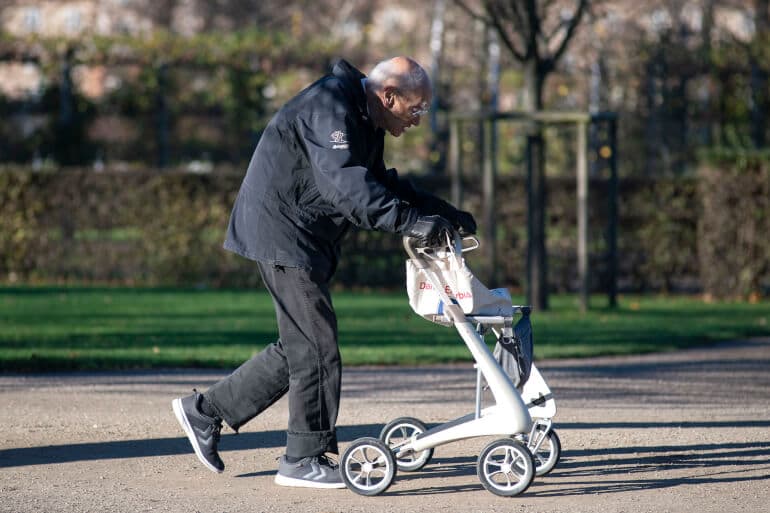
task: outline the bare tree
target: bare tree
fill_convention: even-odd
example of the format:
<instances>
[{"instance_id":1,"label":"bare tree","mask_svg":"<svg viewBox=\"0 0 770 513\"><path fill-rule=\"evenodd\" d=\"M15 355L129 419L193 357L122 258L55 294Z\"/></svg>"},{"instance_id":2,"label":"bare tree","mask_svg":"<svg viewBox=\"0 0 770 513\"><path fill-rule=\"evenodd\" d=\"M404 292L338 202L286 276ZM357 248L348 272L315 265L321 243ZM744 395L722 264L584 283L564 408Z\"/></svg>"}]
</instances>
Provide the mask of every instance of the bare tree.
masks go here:
<instances>
[{"instance_id":1,"label":"bare tree","mask_svg":"<svg viewBox=\"0 0 770 513\"><path fill-rule=\"evenodd\" d=\"M589 5L589 0L567 0L563 1L543 0L480 0L473 4L468 0L454 0L456 4L474 18L482 20L496 31L503 45L523 67L525 80L525 110L536 111L543 109L545 81L565 52ZM541 127L533 123L528 135L528 233L527 300L540 309L548 309L547 262L545 223L546 186L545 182L544 143Z\"/></svg>"},{"instance_id":2,"label":"bare tree","mask_svg":"<svg viewBox=\"0 0 770 513\"><path fill-rule=\"evenodd\" d=\"M146 0L135 4L138 11L145 14L156 26L168 29L172 27L174 16L174 12L180 2L177 0Z\"/></svg>"},{"instance_id":3,"label":"bare tree","mask_svg":"<svg viewBox=\"0 0 770 513\"><path fill-rule=\"evenodd\" d=\"M370 0L351 2L344 0L297 0L290 2L283 0L193 0L196 11L201 14L204 20L203 30L220 29L242 29L250 27L290 32L295 34L300 32L321 33L333 33L334 28L350 19L367 21L377 3L377 0Z\"/></svg>"},{"instance_id":4,"label":"bare tree","mask_svg":"<svg viewBox=\"0 0 770 513\"><path fill-rule=\"evenodd\" d=\"M770 0L754 0L754 15L755 35L754 42L751 46L750 57L751 110L751 131L752 141L755 147L762 148L766 145L767 121L767 110L770 105L768 98L768 72L766 67L763 63L763 57L764 49L770 39Z\"/></svg>"},{"instance_id":5,"label":"bare tree","mask_svg":"<svg viewBox=\"0 0 770 513\"><path fill-rule=\"evenodd\" d=\"M276 0L195 0L196 9L204 16L204 30L210 30L215 28L240 29L248 27L275 28L287 28L291 26L292 14L297 7L296 3L281 2Z\"/></svg>"}]
</instances>

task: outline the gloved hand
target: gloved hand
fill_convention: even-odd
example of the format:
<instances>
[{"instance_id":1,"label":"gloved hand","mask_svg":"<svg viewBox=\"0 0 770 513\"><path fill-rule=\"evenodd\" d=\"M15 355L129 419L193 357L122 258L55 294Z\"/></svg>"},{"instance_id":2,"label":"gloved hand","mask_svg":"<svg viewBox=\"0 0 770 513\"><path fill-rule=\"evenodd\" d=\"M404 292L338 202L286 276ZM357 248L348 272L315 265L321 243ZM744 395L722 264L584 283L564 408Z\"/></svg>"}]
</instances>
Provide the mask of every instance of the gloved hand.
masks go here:
<instances>
[{"instance_id":1,"label":"gloved hand","mask_svg":"<svg viewBox=\"0 0 770 513\"><path fill-rule=\"evenodd\" d=\"M475 235L477 227L476 222L472 215L469 212L457 210L452 222L454 226L458 231L461 236Z\"/></svg>"},{"instance_id":2,"label":"gloved hand","mask_svg":"<svg viewBox=\"0 0 770 513\"><path fill-rule=\"evenodd\" d=\"M449 221L438 215L420 216L416 223L407 231L406 235L415 239L416 244L423 247L430 246L436 246L442 243L442 238L447 233L452 233L453 228Z\"/></svg>"},{"instance_id":3,"label":"gloved hand","mask_svg":"<svg viewBox=\"0 0 770 513\"><path fill-rule=\"evenodd\" d=\"M436 214L441 216L448 220L459 232L461 236L465 236L475 234L477 227L476 222L472 215L468 212L459 210L447 202L429 193L421 192L421 206L423 211L427 214Z\"/></svg>"}]
</instances>

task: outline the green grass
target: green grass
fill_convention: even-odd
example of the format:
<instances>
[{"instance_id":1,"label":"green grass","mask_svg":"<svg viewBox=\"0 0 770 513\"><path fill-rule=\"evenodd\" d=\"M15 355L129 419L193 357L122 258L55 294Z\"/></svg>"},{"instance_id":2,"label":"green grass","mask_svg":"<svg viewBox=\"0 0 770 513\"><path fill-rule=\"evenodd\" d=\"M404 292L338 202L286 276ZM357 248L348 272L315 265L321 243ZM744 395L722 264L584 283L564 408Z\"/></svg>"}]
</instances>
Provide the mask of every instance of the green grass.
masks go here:
<instances>
[{"instance_id":1,"label":"green grass","mask_svg":"<svg viewBox=\"0 0 770 513\"><path fill-rule=\"evenodd\" d=\"M266 293L250 291L214 291L110 288L0 287L0 371L33 371L169 367L234 367L277 338L277 332L272 304ZM554 296L549 312L532 312L537 358L575 357L665 351L722 340L770 334L770 302L705 304L697 299L685 297L623 297L617 310L604 309L605 298L593 298L594 308L586 314L579 313L575 296ZM454 329L433 325L410 312L404 292L374 294L342 292L333 295L338 316L343 363L347 365L378 364L423 364L469 360L469 353Z\"/></svg>"}]
</instances>

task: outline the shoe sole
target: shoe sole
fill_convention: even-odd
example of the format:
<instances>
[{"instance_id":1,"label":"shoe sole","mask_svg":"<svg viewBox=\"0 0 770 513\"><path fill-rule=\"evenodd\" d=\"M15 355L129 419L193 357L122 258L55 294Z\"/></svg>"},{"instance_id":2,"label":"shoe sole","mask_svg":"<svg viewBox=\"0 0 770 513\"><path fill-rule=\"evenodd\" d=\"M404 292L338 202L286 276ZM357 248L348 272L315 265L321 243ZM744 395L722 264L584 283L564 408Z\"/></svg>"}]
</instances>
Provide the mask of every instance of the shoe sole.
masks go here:
<instances>
[{"instance_id":1,"label":"shoe sole","mask_svg":"<svg viewBox=\"0 0 770 513\"><path fill-rule=\"evenodd\" d=\"M181 399L177 398L172 401L172 408L177 419L180 425L184 431L193 448L196 455L200 462L210 470L216 473L222 473L224 469L218 469L206 460L203 455L196 437L189 422L182 406Z\"/></svg>"},{"instance_id":2,"label":"shoe sole","mask_svg":"<svg viewBox=\"0 0 770 513\"><path fill-rule=\"evenodd\" d=\"M302 479L288 477L280 474L277 474L275 478L275 483L281 486L292 487L312 488L329 489L339 489L346 488L346 486L343 482L335 483L326 483Z\"/></svg>"}]
</instances>

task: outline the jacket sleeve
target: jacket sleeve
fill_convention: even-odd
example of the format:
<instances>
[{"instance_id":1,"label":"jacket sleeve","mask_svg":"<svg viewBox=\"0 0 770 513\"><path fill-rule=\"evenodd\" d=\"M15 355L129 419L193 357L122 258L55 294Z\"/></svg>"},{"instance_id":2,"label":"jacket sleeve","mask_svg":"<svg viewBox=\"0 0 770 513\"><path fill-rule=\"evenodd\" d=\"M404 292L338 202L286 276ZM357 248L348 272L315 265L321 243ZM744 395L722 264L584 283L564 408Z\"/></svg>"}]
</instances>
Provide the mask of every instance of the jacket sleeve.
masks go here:
<instances>
[{"instance_id":1,"label":"jacket sleeve","mask_svg":"<svg viewBox=\"0 0 770 513\"><path fill-rule=\"evenodd\" d=\"M421 191L415 187L409 179L405 178L399 178L397 170L393 168L391 168L384 171L385 183L386 187L394 193L401 199L408 202L411 206L419 207L421 202L420 197Z\"/></svg>"},{"instance_id":2,"label":"jacket sleeve","mask_svg":"<svg viewBox=\"0 0 770 513\"><path fill-rule=\"evenodd\" d=\"M365 143L355 124L345 114L327 115L312 114L308 119L298 118L296 130L306 152L320 194L351 222L361 228L400 233L406 232L416 221L420 212L401 199L376 178L373 172L366 168Z\"/></svg>"},{"instance_id":3,"label":"jacket sleeve","mask_svg":"<svg viewBox=\"0 0 770 513\"><path fill-rule=\"evenodd\" d=\"M391 168L385 172L386 180L386 186L397 194L402 199L407 201L413 206L417 207L423 215L440 215L450 220L454 219L457 209L449 203L434 195L415 186L406 178L399 179L396 169Z\"/></svg>"}]
</instances>

